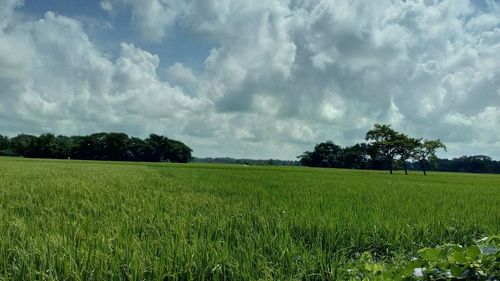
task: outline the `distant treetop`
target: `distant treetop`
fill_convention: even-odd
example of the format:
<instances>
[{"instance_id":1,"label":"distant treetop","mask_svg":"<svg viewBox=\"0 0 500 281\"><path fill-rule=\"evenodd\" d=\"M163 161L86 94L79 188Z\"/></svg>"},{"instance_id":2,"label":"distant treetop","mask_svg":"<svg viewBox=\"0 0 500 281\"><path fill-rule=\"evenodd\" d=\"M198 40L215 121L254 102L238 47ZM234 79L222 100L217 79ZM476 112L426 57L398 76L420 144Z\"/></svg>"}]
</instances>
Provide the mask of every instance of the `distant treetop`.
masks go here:
<instances>
[{"instance_id":1,"label":"distant treetop","mask_svg":"<svg viewBox=\"0 0 500 281\"><path fill-rule=\"evenodd\" d=\"M300 163L305 166L320 167L330 167L360 169L388 169L392 175L394 168L402 168L407 175L409 170L420 169L425 176L428 170L434 170L468 172L500 173L500 162L492 160L490 157L482 155L474 156L466 156L450 160L437 158L436 151L440 149L446 150L446 146L439 139L435 140L423 140L420 138L414 138L393 129L387 124L376 124L365 134L365 139L368 143L359 143L349 147L342 148L331 141L327 141L316 145L312 151L305 151L302 155L298 156Z\"/></svg>"},{"instance_id":2,"label":"distant treetop","mask_svg":"<svg viewBox=\"0 0 500 281\"><path fill-rule=\"evenodd\" d=\"M188 162L192 157L192 149L183 143L160 135L152 134L144 140L136 137L130 137L124 133L99 133L83 136L67 136L50 134L43 134L39 136L20 134L10 139L0 135L0 153L6 155L16 155L35 158L46 158L98 160L127 161L160 162Z\"/></svg>"}]
</instances>

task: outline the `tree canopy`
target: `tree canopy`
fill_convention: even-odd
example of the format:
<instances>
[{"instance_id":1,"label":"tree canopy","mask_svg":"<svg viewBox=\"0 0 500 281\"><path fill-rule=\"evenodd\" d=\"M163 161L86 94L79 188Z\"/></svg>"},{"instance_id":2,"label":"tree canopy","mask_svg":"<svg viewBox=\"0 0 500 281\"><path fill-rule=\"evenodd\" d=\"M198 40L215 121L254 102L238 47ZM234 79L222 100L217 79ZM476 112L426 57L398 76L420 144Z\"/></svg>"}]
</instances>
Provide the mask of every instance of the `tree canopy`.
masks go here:
<instances>
[{"instance_id":1,"label":"tree canopy","mask_svg":"<svg viewBox=\"0 0 500 281\"><path fill-rule=\"evenodd\" d=\"M164 162L179 162L184 163L189 161L192 157L192 149L183 143L177 140L170 139L164 136L152 134L144 140L136 137L130 137L125 133L99 133L83 136L68 136L48 134L43 134L39 136L20 134L15 137L11 138L0 136L0 153L8 155L18 155L26 157L39 158L46 158L98 160L125 161Z\"/></svg>"},{"instance_id":2,"label":"tree canopy","mask_svg":"<svg viewBox=\"0 0 500 281\"><path fill-rule=\"evenodd\" d=\"M437 158L435 152L436 154L437 149L442 149L446 150L446 146L438 139L439 140L426 140L419 144L418 146L414 147L411 154L414 159L420 163L423 173L426 174L426 170L425 169L426 163L429 159L435 161Z\"/></svg>"},{"instance_id":3,"label":"tree canopy","mask_svg":"<svg viewBox=\"0 0 500 281\"><path fill-rule=\"evenodd\" d=\"M399 133L392 129L390 125L385 125L375 124L373 129L370 130L366 133L365 140L371 141L371 145L373 149L374 156L380 158L387 163L387 167L388 167L391 175L393 170L393 163L399 149L398 145L402 142L404 137L399 134Z\"/></svg>"},{"instance_id":4,"label":"tree canopy","mask_svg":"<svg viewBox=\"0 0 500 281\"><path fill-rule=\"evenodd\" d=\"M316 145L313 151L307 151L298 157L301 164L306 166L323 167L355 168L360 169L387 169L392 175L396 159L402 167L407 175L410 164L412 169L415 166L407 161L414 160L418 162L423 173L426 174L426 165L429 165L429 161L436 161L436 155L435 154L438 149L446 149L445 145L439 140L427 140L423 141L418 138L414 138L399 132L391 128L391 125L383 124L375 124L373 128L368 131L365 136L366 143L359 143L350 147L342 148L330 141Z\"/></svg>"}]
</instances>

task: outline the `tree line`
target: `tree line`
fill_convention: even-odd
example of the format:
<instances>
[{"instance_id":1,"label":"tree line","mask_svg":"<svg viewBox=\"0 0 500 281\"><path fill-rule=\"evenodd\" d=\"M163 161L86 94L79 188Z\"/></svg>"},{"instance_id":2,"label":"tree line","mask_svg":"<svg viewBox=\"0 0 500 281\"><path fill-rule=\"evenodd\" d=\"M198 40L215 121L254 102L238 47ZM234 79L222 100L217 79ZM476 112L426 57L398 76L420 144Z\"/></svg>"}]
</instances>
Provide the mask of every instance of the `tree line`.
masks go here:
<instances>
[{"instance_id":1,"label":"tree line","mask_svg":"<svg viewBox=\"0 0 500 281\"><path fill-rule=\"evenodd\" d=\"M228 157L207 157L205 158L193 158L192 162L199 163L227 164L253 165L264 166L300 166L300 162L293 160L266 159L240 159Z\"/></svg>"},{"instance_id":2,"label":"tree line","mask_svg":"<svg viewBox=\"0 0 500 281\"><path fill-rule=\"evenodd\" d=\"M184 163L189 161L192 157L192 149L183 143L157 134L151 134L148 138L144 139L129 136L123 133L107 133L106 132L82 136L68 136L60 135L56 136L49 133L38 136L25 134L21 134L11 138L0 135L0 155L4 155L21 156L33 158L45 158L95 160L126 161L159 162L179 162Z\"/></svg>"},{"instance_id":3,"label":"tree line","mask_svg":"<svg viewBox=\"0 0 500 281\"><path fill-rule=\"evenodd\" d=\"M430 169L439 171L450 172L458 172L481 173L496 173L500 174L500 161L494 161L491 157L483 155L474 155L472 156L462 156L457 158L449 159L436 159L431 165Z\"/></svg>"},{"instance_id":4,"label":"tree line","mask_svg":"<svg viewBox=\"0 0 500 281\"><path fill-rule=\"evenodd\" d=\"M446 150L446 146L439 140L424 140L420 138L411 137L392 129L390 125L380 124L375 124L373 128L366 133L364 143L358 143L352 146L343 148L331 141L324 142L316 145L313 151L307 151L298 157L301 164L305 166L318 167L329 167L363 169L387 169L392 175L394 168L402 168L407 175L409 170L420 169L425 176L428 170L471 172L500 173L500 162L494 161L489 157L485 156L466 156L450 160L446 159L438 159L436 153L438 149L442 149Z\"/></svg>"}]
</instances>

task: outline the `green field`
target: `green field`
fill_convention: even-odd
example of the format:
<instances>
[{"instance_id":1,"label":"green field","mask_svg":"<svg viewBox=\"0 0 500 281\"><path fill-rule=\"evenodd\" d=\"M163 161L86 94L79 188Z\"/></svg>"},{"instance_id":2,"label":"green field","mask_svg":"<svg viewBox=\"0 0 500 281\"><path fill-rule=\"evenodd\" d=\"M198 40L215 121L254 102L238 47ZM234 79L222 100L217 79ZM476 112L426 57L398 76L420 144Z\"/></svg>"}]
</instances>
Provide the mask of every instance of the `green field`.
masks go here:
<instances>
[{"instance_id":1,"label":"green field","mask_svg":"<svg viewBox=\"0 0 500 281\"><path fill-rule=\"evenodd\" d=\"M342 279L351 262L363 251L371 251L377 258L389 261L412 256L418 248L452 242L467 244L480 237L500 233L500 175L431 173L426 177L414 171L407 177L399 172L392 176L384 171L367 171L290 167L286 168L226 165L125 163L43 160L30 160L18 158L0 158L0 280L56 279L61 280L103 280L226 279L237 280L260 279Z\"/></svg>"}]
</instances>

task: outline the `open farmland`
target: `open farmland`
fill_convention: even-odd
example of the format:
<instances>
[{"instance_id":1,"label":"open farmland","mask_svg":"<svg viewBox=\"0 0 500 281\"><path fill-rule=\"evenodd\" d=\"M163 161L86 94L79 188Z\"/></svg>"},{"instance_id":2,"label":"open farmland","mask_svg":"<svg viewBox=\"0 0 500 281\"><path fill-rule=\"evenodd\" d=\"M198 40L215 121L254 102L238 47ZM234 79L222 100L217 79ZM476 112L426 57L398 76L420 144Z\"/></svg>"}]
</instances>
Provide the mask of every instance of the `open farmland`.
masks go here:
<instances>
[{"instance_id":1,"label":"open farmland","mask_svg":"<svg viewBox=\"0 0 500 281\"><path fill-rule=\"evenodd\" d=\"M426 177L415 171L405 177L400 171L391 176L385 171L369 171L289 167L284 168L197 164L166 164L46 160L31 160L19 158L0 158L0 280L58 279L72 280L153 279L292 279L297 278L342 279L351 260L355 260L359 252L369 251L377 258L388 261L412 256L418 248L448 243L467 244L480 237L500 233L500 175L491 175L432 173Z\"/></svg>"}]
</instances>

